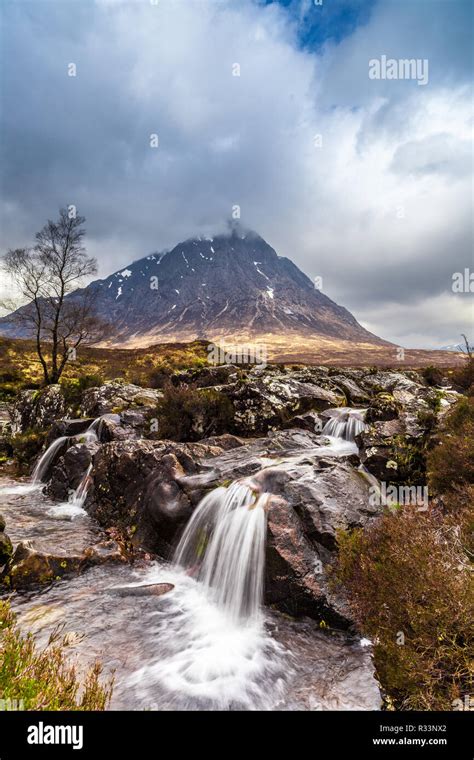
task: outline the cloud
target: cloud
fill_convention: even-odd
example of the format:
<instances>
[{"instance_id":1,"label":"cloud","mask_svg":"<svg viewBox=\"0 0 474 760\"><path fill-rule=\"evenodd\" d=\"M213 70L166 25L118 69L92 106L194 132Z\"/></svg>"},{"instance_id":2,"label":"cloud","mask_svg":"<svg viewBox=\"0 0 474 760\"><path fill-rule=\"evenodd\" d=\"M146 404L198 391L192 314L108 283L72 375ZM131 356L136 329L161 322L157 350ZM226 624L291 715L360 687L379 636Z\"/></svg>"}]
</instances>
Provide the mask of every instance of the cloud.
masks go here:
<instances>
[{"instance_id":1,"label":"cloud","mask_svg":"<svg viewBox=\"0 0 474 760\"><path fill-rule=\"evenodd\" d=\"M370 16L343 37L311 48L301 45L301 30L319 11L318 6L223 0L184 3L180 0L77 3L38 0L7 5L4 10L2 159L3 171L1 214L4 246L28 244L37 229L62 206L72 202L87 219L90 252L98 256L103 276L154 250L165 248L191 235L223 229L235 203L241 207L242 222L260 232L280 254L291 257L309 276L322 275L325 293L353 311L358 319L384 337L413 346L422 338L434 345L452 342L468 326L463 297L449 300L449 310L437 308L451 288L451 273L471 265L472 243L468 149L471 123L469 79L468 14L465 3L386 2L375 4ZM415 81L375 81L368 78L368 59L385 54L395 58L418 57L429 59L429 84L420 88ZM423 328L405 321L409 312L427 320ZM76 65L76 76L67 76L70 63ZM159 146L151 148L151 136L157 134Z\"/></svg>"}]
</instances>

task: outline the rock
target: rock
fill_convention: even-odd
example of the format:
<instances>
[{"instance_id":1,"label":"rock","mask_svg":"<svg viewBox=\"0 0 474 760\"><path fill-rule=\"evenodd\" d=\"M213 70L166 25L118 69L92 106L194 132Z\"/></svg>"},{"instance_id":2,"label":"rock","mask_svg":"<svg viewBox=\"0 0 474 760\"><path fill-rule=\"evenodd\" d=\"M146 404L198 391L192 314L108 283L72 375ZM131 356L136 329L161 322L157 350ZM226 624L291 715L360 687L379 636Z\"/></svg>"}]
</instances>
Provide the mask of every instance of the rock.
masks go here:
<instances>
[{"instance_id":1,"label":"rock","mask_svg":"<svg viewBox=\"0 0 474 760\"><path fill-rule=\"evenodd\" d=\"M293 417L282 426L286 429L300 428L312 432L320 432L324 426L326 420L324 420L322 416L314 412L310 412Z\"/></svg>"},{"instance_id":2,"label":"rock","mask_svg":"<svg viewBox=\"0 0 474 760\"><path fill-rule=\"evenodd\" d=\"M63 501L67 501L69 493L78 487L85 473L92 461L94 455L99 448L99 444L95 442L89 443L81 443L75 444L66 449L63 455L56 459L54 465L51 470L51 474L46 491L54 498Z\"/></svg>"},{"instance_id":3,"label":"rock","mask_svg":"<svg viewBox=\"0 0 474 760\"><path fill-rule=\"evenodd\" d=\"M192 513L192 503L177 481L185 475L197 472L197 462L206 457L213 457L223 452L221 448L200 443L186 444L164 441L135 440L131 441L116 441L102 445L94 456L93 483L86 506L90 514L104 527L118 526L131 532L135 544L149 551L169 557L173 550L176 536Z\"/></svg>"},{"instance_id":4,"label":"rock","mask_svg":"<svg viewBox=\"0 0 474 760\"><path fill-rule=\"evenodd\" d=\"M3 585L16 590L26 590L51 583L81 572L94 565L110 562L126 562L117 543L111 540L106 540L87 548L81 554L68 554L45 552L36 549L31 541L23 541L18 544L9 564L4 570L2 577Z\"/></svg>"},{"instance_id":5,"label":"rock","mask_svg":"<svg viewBox=\"0 0 474 760\"><path fill-rule=\"evenodd\" d=\"M1 513L0 515L0 532L2 532L4 531L6 526L6 522L4 517Z\"/></svg>"},{"instance_id":6,"label":"rock","mask_svg":"<svg viewBox=\"0 0 474 760\"><path fill-rule=\"evenodd\" d=\"M80 408L84 415L96 418L104 414L113 412L117 413L135 407L154 407L163 395L162 391L149 388L142 388L132 384L122 383L116 381L103 384L101 387L86 389L82 395Z\"/></svg>"},{"instance_id":7,"label":"rock","mask_svg":"<svg viewBox=\"0 0 474 760\"><path fill-rule=\"evenodd\" d=\"M226 433L218 436L212 436L201 440L200 443L204 445L208 445L225 451L237 448L245 444L245 439Z\"/></svg>"},{"instance_id":8,"label":"rock","mask_svg":"<svg viewBox=\"0 0 474 760\"><path fill-rule=\"evenodd\" d=\"M343 404L346 397L336 392L311 383L304 383L290 377L270 375L260 378L241 381L233 386L224 387L220 390L231 399L235 409L234 423L236 432L240 434L251 435L265 433L270 429L279 427L295 415L312 410L318 411Z\"/></svg>"},{"instance_id":9,"label":"rock","mask_svg":"<svg viewBox=\"0 0 474 760\"><path fill-rule=\"evenodd\" d=\"M135 586L128 586L116 587L110 590L116 594L123 597L128 596L138 597L143 596L161 596L169 592L174 589L174 585L169 583L156 583L152 584L143 584Z\"/></svg>"},{"instance_id":10,"label":"rock","mask_svg":"<svg viewBox=\"0 0 474 760\"><path fill-rule=\"evenodd\" d=\"M336 375L331 377L331 381L338 386L345 395L349 403L363 406L368 404L370 400L369 394L361 389L354 380L349 377L346 377L342 375Z\"/></svg>"},{"instance_id":11,"label":"rock","mask_svg":"<svg viewBox=\"0 0 474 760\"><path fill-rule=\"evenodd\" d=\"M320 451L325 439L312 433L296 430L271 432L267 438L255 440L240 447L199 463L200 472L180 478L178 482L194 505L211 488L239 479L247 479L252 488L275 495L269 505L266 574L266 601L293 615L305 614L324 619L340 626L349 624L350 617L345 603L328 587L327 566L333 559L336 549L336 532L340 529L362 527L379 514L381 508L370 505L369 480L352 463L359 460L351 453L346 457L330 457Z\"/></svg>"},{"instance_id":12,"label":"rock","mask_svg":"<svg viewBox=\"0 0 474 760\"><path fill-rule=\"evenodd\" d=\"M177 373L171 376L171 382L176 385L183 382L187 384L193 384L199 388L206 388L229 384L234 382L238 379L239 375L243 373L242 369L232 364L226 364L215 366L210 365L202 368L188 370L184 372Z\"/></svg>"},{"instance_id":13,"label":"rock","mask_svg":"<svg viewBox=\"0 0 474 760\"><path fill-rule=\"evenodd\" d=\"M103 564L113 562L125 562L127 561L118 543L112 539L107 539L99 542L90 547L86 548L83 555L85 564Z\"/></svg>"},{"instance_id":14,"label":"rock","mask_svg":"<svg viewBox=\"0 0 474 760\"><path fill-rule=\"evenodd\" d=\"M38 428L42 429L51 427L58 419L63 417L65 413L65 400L59 385L50 385L43 389L37 390L27 390L20 392L19 396L13 407L12 416L12 429L13 433L24 433L27 429L34 428Z\"/></svg>"},{"instance_id":15,"label":"rock","mask_svg":"<svg viewBox=\"0 0 474 760\"><path fill-rule=\"evenodd\" d=\"M13 554L13 548L12 543L10 539L3 529L1 529L0 534L0 566L6 565L10 560Z\"/></svg>"},{"instance_id":16,"label":"rock","mask_svg":"<svg viewBox=\"0 0 474 760\"><path fill-rule=\"evenodd\" d=\"M83 557L79 555L54 555L36 550L30 541L23 541L18 544L11 560L10 564L4 572L3 583L10 588L19 590L50 583L67 575L79 572L83 563Z\"/></svg>"},{"instance_id":17,"label":"rock","mask_svg":"<svg viewBox=\"0 0 474 760\"><path fill-rule=\"evenodd\" d=\"M272 632L272 636L288 650L292 652L292 667L289 674L289 701L285 700L279 709L292 711L296 702L302 708L310 711L331 710L382 710L382 696L375 675L370 646L362 646L359 638L339 631L318 629L318 623L307 618L303 620L282 619L278 613L274 613L270 618L268 625Z\"/></svg>"},{"instance_id":18,"label":"rock","mask_svg":"<svg viewBox=\"0 0 474 760\"><path fill-rule=\"evenodd\" d=\"M46 443L48 445L58 438L64 436L73 437L85 432L94 421L94 418L88 418L84 419L80 418L81 419L67 419L55 421L49 432Z\"/></svg>"},{"instance_id":19,"label":"rock","mask_svg":"<svg viewBox=\"0 0 474 760\"><path fill-rule=\"evenodd\" d=\"M379 421L386 421L396 419L400 411L400 406L395 401L394 397L388 393L379 393L371 400L366 413L365 420L368 423Z\"/></svg>"}]
</instances>

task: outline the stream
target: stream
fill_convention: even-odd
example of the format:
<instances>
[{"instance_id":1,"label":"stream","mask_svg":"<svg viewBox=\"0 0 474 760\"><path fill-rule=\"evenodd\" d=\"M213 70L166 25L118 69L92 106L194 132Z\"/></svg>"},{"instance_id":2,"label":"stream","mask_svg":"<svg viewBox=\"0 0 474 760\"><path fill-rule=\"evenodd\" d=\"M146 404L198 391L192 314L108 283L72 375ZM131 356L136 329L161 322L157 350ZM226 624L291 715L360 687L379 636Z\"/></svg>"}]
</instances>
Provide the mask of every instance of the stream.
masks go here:
<instances>
[{"instance_id":1,"label":"stream","mask_svg":"<svg viewBox=\"0 0 474 760\"><path fill-rule=\"evenodd\" d=\"M92 568L75 577L62 580L40 590L14 593L11 601L22 629L32 631L39 645L45 645L51 632L59 626L67 638L69 654L83 673L96 658L103 662L105 675L114 674L115 683L111 709L194 710L289 710L378 709L379 697L369 653L362 642L344 632L320 629L317 622L307 618L293 619L261 605L265 539L266 494L253 496L249 487L235 482L231 487L218 489L197 507L179 545L174 564L141 560L134 565L106 564ZM15 546L20 540L31 540L37 549L67 554L77 553L101 539L102 531L77 504L58 505L43 493L42 484L0 478L0 511L6 519L8 533ZM153 584L170 584L170 591L160 596L153 592Z\"/></svg>"}]
</instances>

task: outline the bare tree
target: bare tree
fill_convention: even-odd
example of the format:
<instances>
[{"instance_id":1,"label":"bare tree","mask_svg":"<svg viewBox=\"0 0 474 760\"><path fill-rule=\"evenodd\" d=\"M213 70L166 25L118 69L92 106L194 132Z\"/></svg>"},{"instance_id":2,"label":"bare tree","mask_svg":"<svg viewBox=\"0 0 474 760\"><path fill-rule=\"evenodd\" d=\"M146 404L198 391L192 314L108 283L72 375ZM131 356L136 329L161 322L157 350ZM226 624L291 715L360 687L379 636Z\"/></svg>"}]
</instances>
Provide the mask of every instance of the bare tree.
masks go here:
<instances>
[{"instance_id":1,"label":"bare tree","mask_svg":"<svg viewBox=\"0 0 474 760\"><path fill-rule=\"evenodd\" d=\"M460 346L461 347L459 347L462 352L467 355L469 360L472 361L473 359L473 346L470 345L466 335L465 334L461 334L462 337L464 341L464 348Z\"/></svg>"},{"instance_id":2,"label":"bare tree","mask_svg":"<svg viewBox=\"0 0 474 760\"><path fill-rule=\"evenodd\" d=\"M85 217L68 214L67 210L61 208L58 221L49 221L36 236L35 247L10 250L3 256L4 268L14 281L21 297L27 303L14 311L8 318L20 325L25 336L34 336L36 349L43 371L45 384L57 383L69 359L73 357L78 346L97 338L101 323L94 317L93 301L89 290L79 290L85 277L94 274L97 270L96 259L87 256L83 243ZM3 304L11 309L13 304Z\"/></svg>"}]
</instances>

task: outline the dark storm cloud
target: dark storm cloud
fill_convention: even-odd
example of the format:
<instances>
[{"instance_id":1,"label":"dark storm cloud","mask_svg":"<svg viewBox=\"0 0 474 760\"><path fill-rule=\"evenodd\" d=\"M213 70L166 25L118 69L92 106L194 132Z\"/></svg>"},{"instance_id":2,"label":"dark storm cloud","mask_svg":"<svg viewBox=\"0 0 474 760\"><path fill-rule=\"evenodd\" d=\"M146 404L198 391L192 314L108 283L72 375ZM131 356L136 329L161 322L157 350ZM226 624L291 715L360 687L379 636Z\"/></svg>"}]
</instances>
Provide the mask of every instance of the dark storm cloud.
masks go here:
<instances>
[{"instance_id":1,"label":"dark storm cloud","mask_svg":"<svg viewBox=\"0 0 474 760\"><path fill-rule=\"evenodd\" d=\"M73 204L87 217L88 249L99 258L101 275L188 236L223 228L234 204L240 204L243 222L261 233L282 254L290 257L311 276L323 275L325 292L354 311L359 319L387 338L402 337L407 345L425 342L451 343L470 318L466 301L450 293L452 272L471 264L472 238L470 222L469 100L468 5L461 3L378 3L351 34L311 50L301 47L301 23L319 9L308 2L286 9L280 5L214 0L187 3L171 0L125 2L64 2L4 3L1 59L3 247L29 243L36 230L63 205ZM368 58L385 54L396 57L428 57L430 77L426 87L411 81L386 82L368 80ZM407 314L425 315L425 324L407 331ZM150 147L150 135L158 134L159 148ZM77 66L77 77L67 76L70 62ZM240 76L232 76L235 62L240 65Z\"/></svg>"}]
</instances>

